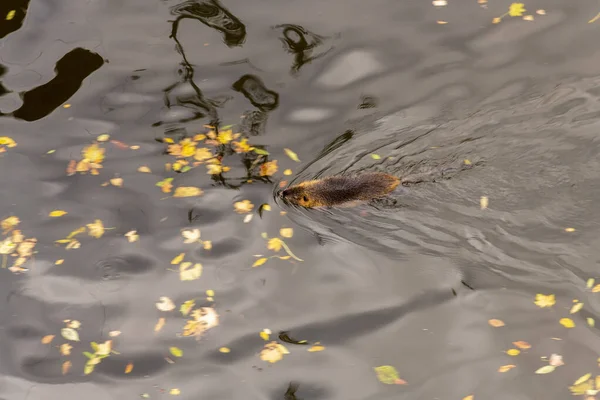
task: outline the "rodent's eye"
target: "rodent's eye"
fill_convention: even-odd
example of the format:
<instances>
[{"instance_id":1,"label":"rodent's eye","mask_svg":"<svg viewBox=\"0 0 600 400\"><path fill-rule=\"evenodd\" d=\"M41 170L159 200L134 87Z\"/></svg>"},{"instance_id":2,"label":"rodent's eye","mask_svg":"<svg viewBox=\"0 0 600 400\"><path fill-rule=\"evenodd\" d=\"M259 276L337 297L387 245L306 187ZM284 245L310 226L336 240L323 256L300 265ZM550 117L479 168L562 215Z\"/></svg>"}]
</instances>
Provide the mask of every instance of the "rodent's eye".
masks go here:
<instances>
[{"instance_id":1,"label":"rodent's eye","mask_svg":"<svg viewBox=\"0 0 600 400\"><path fill-rule=\"evenodd\" d=\"M303 196L303 200L304 202L308 202L309 200L307 196Z\"/></svg>"}]
</instances>

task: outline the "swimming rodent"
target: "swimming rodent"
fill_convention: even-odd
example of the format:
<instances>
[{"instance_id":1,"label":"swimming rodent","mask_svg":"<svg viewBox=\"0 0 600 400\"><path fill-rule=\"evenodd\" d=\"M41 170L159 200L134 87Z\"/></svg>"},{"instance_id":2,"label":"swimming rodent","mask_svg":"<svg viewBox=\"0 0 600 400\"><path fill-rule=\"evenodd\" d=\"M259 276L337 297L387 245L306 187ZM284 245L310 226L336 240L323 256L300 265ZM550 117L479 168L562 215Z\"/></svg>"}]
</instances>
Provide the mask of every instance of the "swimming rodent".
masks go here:
<instances>
[{"instance_id":1,"label":"swimming rodent","mask_svg":"<svg viewBox=\"0 0 600 400\"><path fill-rule=\"evenodd\" d=\"M322 207L328 207L346 205L350 205L357 202L374 200L384 197L394 190L401 182L399 178L385 173L377 172L368 173L349 176L334 176L316 180L306 181L279 192L279 196L285 201L291 204L307 208Z\"/></svg>"}]
</instances>

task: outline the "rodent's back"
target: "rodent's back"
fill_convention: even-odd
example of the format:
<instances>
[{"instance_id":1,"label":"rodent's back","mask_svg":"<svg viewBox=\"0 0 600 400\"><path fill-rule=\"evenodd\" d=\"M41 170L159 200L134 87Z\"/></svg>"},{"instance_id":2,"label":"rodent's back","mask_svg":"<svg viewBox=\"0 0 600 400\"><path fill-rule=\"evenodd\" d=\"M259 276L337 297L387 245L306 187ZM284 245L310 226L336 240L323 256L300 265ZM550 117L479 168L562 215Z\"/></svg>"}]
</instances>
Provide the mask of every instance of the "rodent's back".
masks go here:
<instances>
[{"instance_id":1,"label":"rodent's back","mask_svg":"<svg viewBox=\"0 0 600 400\"><path fill-rule=\"evenodd\" d=\"M314 198L315 202L321 205L331 206L353 201L367 201L385 196L391 192L399 185L400 181L398 178L388 174L376 172L378 173L368 173L351 176L334 176L311 182L307 182L305 187L309 195Z\"/></svg>"}]
</instances>

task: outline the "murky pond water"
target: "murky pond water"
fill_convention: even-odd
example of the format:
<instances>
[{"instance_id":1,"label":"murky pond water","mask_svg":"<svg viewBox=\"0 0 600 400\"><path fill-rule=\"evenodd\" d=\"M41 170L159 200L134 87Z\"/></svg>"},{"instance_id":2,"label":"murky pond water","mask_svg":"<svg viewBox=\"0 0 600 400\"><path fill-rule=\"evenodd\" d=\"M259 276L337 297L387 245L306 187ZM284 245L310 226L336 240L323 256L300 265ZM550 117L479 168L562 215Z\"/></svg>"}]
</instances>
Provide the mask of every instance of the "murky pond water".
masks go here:
<instances>
[{"instance_id":1,"label":"murky pond water","mask_svg":"<svg viewBox=\"0 0 600 400\"><path fill-rule=\"evenodd\" d=\"M0 140L2 241L0 398L7 399L84 399L173 398L193 399L562 399L575 394L592 400L600 388L600 342L595 323L600 306L600 212L595 203L600 196L600 63L598 3L590 1L475 2L413 1L112 1L5 0L0 6L0 106L2 129ZM422 175L431 178L399 189L386 206L362 205L350 208L304 209L287 206L274 195L281 187L317 177L381 170L400 177Z\"/></svg>"}]
</instances>

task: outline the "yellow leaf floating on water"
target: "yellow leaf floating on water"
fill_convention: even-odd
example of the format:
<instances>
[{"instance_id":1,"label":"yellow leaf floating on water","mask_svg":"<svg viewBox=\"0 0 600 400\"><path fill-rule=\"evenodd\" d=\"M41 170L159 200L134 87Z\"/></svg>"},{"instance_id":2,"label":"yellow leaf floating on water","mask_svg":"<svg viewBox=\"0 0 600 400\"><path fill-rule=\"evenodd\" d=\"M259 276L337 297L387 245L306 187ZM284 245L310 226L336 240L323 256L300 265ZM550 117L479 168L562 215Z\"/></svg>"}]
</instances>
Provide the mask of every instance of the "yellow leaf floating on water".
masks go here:
<instances>
[{"instance_id":1,"label":"yellow leaf floating on water","mask_svg":"<svg viewBox=\"0 0 600 400\"><path fill-rule=\"evenodd\" d=\"M232 351L228 348L226 347L223 347L219 348L219 351L222 353L229 353Z\"/></svg>"},{"instance_id":2,"label":"yellow leaf floating on water","mask_svg":"<svg viewBox=\"0 0 600 400\"><path fill-rule=\"evenodd\" d=\"M267 162L261 165L260 168L260 176L270 176L277 172L278 168L277 164L277 160Z\"/></svg>"},{"instance_id":3,"label":"yellow leaf floating on water","mask_svg":"<svg viewBox=\"0 0 600 400\"><path fill-rule=\"evenodd\" d=\"M523 20L528 21L532 21L534 20L534 16L532 15L525 15L524 17L523 15Z\"/></svg>"},{"instance_id":4,"label":"yellow leaf floating on water","mask_svg":"<svg viewBox=\"0 0 600 400\"><path fill-rule=\"evenodd\" d=\"M485 196L482 196L480 199L480 208L483 210L488 208L489 202L489 198Z\"/></svg>"},{"instance_id":5,"label":"yellow leaf floating on water","mask_svg":"<svg viewBox=\"0 0 600 400\"><path fill-rule=\"evenodd\" d=\"M528 343L524 341L517 341L512 343L517 347L521 349L527 349L531 348L531 345Z\"/></svg>"},{"instance_id":6,"label":"yellow leaf floating on water","mask_svg":"<svg viewBox=\"0 0 600 400\"><path fill-rule=\"evenodd\" d=\"M381 159L381 156L377 154L371 154L372 159L377 160Z\"/></svg>"},{"instance_id":7,"label":"yellow leaf floating on water","mask_svg":"<svg viewBox=\"0 0 600 400\"><path fill-rule=\"evenodd\" d=\"M97 219L94 222L86 225L88 229L88 234L93 237L98 238L99 238L104 234L105 230L105 229L101 220Z\"/></svg>"},{"instance_id":8,"label":"yellow leaf floating on water","mask_svg":"<svg viewBox=\"0 0 600 400\"><path fill-rule=\"evenodd\" d=\"M464 397L463 400L474 400L474 396L472 395L471 395Z\"/></svg>"},{"instance_id":9,"label":"yellow leaf floating on water","mask_svg":"<svg viewBox=\"0 0 600 400\"><path fill-rule=\"evenodd\" d=\"M95 143L87 147L82 150L82 155L85 160L92 163L99 164L104 160L105 148L100 147Z\"/></svg>"},{"instance_id":10,"label":"yellow leaf floating on water","mask_svg":"<svg viewBox=\"0 0 600 400\"><path fill-rule=\"evenodd\" d=\"M203 192L200 188L194 187L177 187L174 192L173 197L190 197L199 196L203 194Z\"/></svg>"},{"instance_id":11,"label":"yellow leaf floating on water","mask_svg":"<svg viewBox=\"0 0 600 400\"><path fill-rule=\"evenodd\" d=\"M154 330L155 332L159 332L164 326L166 321L164 317L163 319L161 316L156 324Z\"/></svg>"},{"instance_id":12,"label":"yellow leaf floating on water","mask_svg":"<svg viewBox=\"0 0 600 400\"><path fill-rule=\"evenodd\" d=\"M128 242L132 243L138 241L139 239L139 235L138 235L136 230L132 230L123 235L127 238Z\"/></svg>"},{"instance_id":13,"label":"yellow leaf floating on water","mask_svg":"<svg viewBox=\"0 0 600 400\"><path fill-rule=\"evenodd\" d=\"M16 11L17 10L10 10L7 14L5 18L8 21L13 19L15 15Z\"/></svg>"},{"instance_id":14,"label":"yellow leaf floating on water","mask_svg":"<svg viewBox=\"0 0 600 400\"><path fill-rule=\"evenodd\" d=\"M284 151L288 157L294 161L299 162L301 162L300 161L296 153L291 150L287 148L284 148Z\"/></svg>"},{"instance_id":15,"label":"yellow leaf floating on water","mask_svg":"<svg viewBox=\"0 0 600 400\"><path fill-rule=\"evenodd\" d=\"M137 170L138 172L145 173L151 173L151 171L149 167L147 166L140 166Z\"/></svg>"},{"instance_id":16,"label":"yellow leaf floating on water","mask_svg":"<svg viewBox=\"0 0 600 400\"><path fill-rule=\"evenodd\" d=\"M516 365L504 365L500 367L499 366L498 372L503 373L508 371L516 367Z\"/></svg>"},{"instance_id":17,"label":"yellow leaf floating on water","mask_svg":"<svg viewBox=\"0 0 600 400\"><path fill-rule=\"evenodd\" d=\"M592 374L590 373L589 373L582 376L575 381L573 385L576 386L585 382L589 380L590 379Z\"/></svg>"},{"instance_id":18,"label":"yellow leaf floating on water","mask_svg":"<svg viewBox=\"0 0 600 400\"><path fill-rule=\"evenodd\" d=\"M591 289L594 286L595 280L594 278L589 278L586 283L586 287L587 289Z\"/></svg>"},{"instance_id":19,"label":"yellow leaf floating on water","mask_svg":"<svg viewBox=\"0 0 600 400\"><path fill-rule=\"evenodd\" d=\"M600 292L600 284L595 285L592 289L592 292L595 293L596 293Z\"/></svg>"},{"instance_id":20,"label":"yellow leaf floating on water","mask_svg":"<svg viewBox=\"0 0 600 400\"><path fill-rule=\"evenodd\" d=\"M20 222L19 218L15 216L11 216L1 221L0 225L4 232L3 233L5 234L9 232L17 226Z\"/></svg>"},{"instance_id":21,"label":"yellow leaf floating on water","mask_svg":"<svg viewBox=\"0 0 600 400\"><path fill-rule=\"evenodd\" d=\"M203 246L204 249L207 250L211 250L212 248L212 242L207 240L206 240L202 242Z\"/></svg>"},{"instance_id":22,"label":"yellow leaf floating on water","mask_svg":"<svg viewBox=\"0 0 600 400\"><path fill-rule=\"evenodd\" d=\"M66 211L62 210L55 210L49 213L50 218L51 217L60 217L65 215L68 214Z\"/></svg>"},{"instance_id":23,"label":"yellow leaf floating on water","mask_svg":"<svg viewBox=\"0 0 600 400\"><path fill-rule=\"evenodd\" d=\"M291 169L288 169L284 170L283 174L287 176L292 175L292 173L293 173Z\"/></svg>"},{"instance_id":24,"label":"yellow leaf floating on water","mask_svg":"<svg viewBox=\"0 0 600 400\"><path fill-rule=\"evenodd\" d=\"M262 265L265 264L268 259L264 257L258 259L253 263L252 267L257 267Z\"/></svg>"},{"instance_id":25,"label":"yellow leaf floating on water","mask_svg":"<svg viewBox=\"0 0 600 400\"><path fill-rule=\"evenodd\" d=\"M522 16L526 11L526 10L523 3L512 3L509 8L509 10L508 14L513 17Z\"/></svg>"},{"instance_id":26,"label":"yellow leaf floating on water","mask_svg":"<svg viewBox=\"0 0 600 400\"><path fill-rule=\"evenodd\" d=\"M264 349L261 351L260 356L261 360L269 362L274 363L281 360L285 354L290 354L286 347L274 341L264 345Z\"/></svg>"},{"instance_id":27,"label":"yellow leaf floating on water","mask_svg":"<svg viewBox=\"0 0 600 400\"><path fill-rule=\"evenodd\" d=\"M551 365L547 365L543 367L542 367L535 371L536 374L546 374L550 373L554 371L556 367Z\"/></svg>"},{"instance_id":28,"label":"yellow leaf floating on water","mask_svg":"<svg viewBox=\"0 0 600 400\"><path fill-rule=\"evenodd\" d=\"M202 273L202 265L199 263L197 263L192 266L192 262L185 262L180 265L180 278L182 281L195 280L200 278Z\"/></svg>"},{"instance_id":29,"label":"yellow leaf floating on water","mask_svg":"<svg viewBox=\"0 0 600 400\"><path fill-rule=\"evenodd\" d=\"M280 230L280 235L285 238L291 238L293 235L293 228L283 228L281 229Z\"/></svg>"},{"instance_id":30,"label":"yellow leaf floating on water","mask_svg":"<svg viewBox=\"0 0 600 400\"><path fill-rule=\"evenodd\" d=\"M127 364L125 368L124 373L127 374L131 373L133 369L133 362L132 364L131 362Z\"/></svg>"},{"instance_id":31,"label":"yellow leaf floating on water","mask_svg":"<svg viewBox=\"0 0 600 400\"><path fill-rule=\"evenodd\" d=\"M325 347L317 343L306 350L309 352L319 352L325 350Z\"/></svg>"},{"instance_id":32,"label":"yellow leaf floating on water","mask_svg":"<svg viewBox=\"0 0 600 400\"><path fill-rule=\"evenodd\" d=\"M187 316L191 310L192 310L195 305L195 300L191 299L193 300L188 300L183 303L180 307L180 312L183 314L181 315Z\"/></svg>"},{"instance_id":33,"label":"yellow leaf floating on water","mask_svg":"<svg viewBox=\"0 0 600 400\"><path fill-rule=\"evenodd\" d=\"M548 295L540 294L536 294L536 297L534 303L538 306L542 308L549 307L553 306L556 302L555 295L553 294Z\"/></svg>"},{"instance_id":34,"label":"yellow leaf floating on water","mask_svg":"<svg viewBox=\"0 0 600 400\"><path fill-rule=\"evenodd\" d=\"M95 139L99 142L105 142L109 140L110 139L110 135L108 134L101 134Z\"/></svg>"},{"instance_id":35,"label":"yellow leaf floating on water","mask_svg":"<svg viewBox=\"0 0 600 400\"><path fill-rule=\"evenodd\" d=\"M182 357L183 355L183 351L180 349L176 347L170 347L170 349L169 350L172 355L176 357Z\"/></svg>"},{"instance_id":36,"label":"yellow leaf floating on water","mask_svg":"<svg viewBox=\"0 0 600 400\"><path fill-rule=\"evenodd\" d=\"M122 332L120 331L110 331L109 334L110 337L115 337L119 336Z\"/></svg>"},{"instance_id":37,"label":"yellow leaf floating on water","mask_svg":"<svg viewBox=\"0 0 600 400\"><path fill-rule=\"evenodd\" d=\"M406 384L406 382L398 377L399 375L395 367L388 365L376 367L374 369L376 374L379 381L385 384Z\"/></svg>"},{"instance_id":38,"label":"yellow leaf floating on water","mask_svg":"<svg viewBox=\"0 0 600 400\"><path fill-rule=\"evenodd\" d=\"M571 328L575 327L575 324L573 320L569 318L561 318L559 322L562 325L567 328Z\"/></svg>"},{"instance_id":39,"label":"yellow leaf floating on water","mask_svg":"<svg viewBox=\"0 0 600 400\"><path fill-rule=\"evenodd\" d=\"M199 241L200 237L201 237L201 233L200 229L195 228L197 229L190 229L182 231L182 235L184 239L184 243L186 244L190 244Z\"/></svg>"},{"instance_id":40,"label":"yellow leaf floating on water","mask_svg":"<svg viewBox=\"0 0 600 400\"><path fill-rule=\"evenodd\" d=\"M259 333L259 335L264 341L268 341L270 338L271 331L269 329L265 329Z\"/></svg>"},{"instance_id":41,"label":"yellow leaf floating on water","mask_svg":"<svg viewBox=\"0 0 600 400\"><path fill-rule=\"evenodd\" d=\"M72 346L68 343L65 343L61 345L60 344L59 351L61 355L66 356L71 355Z\"/></svg>"},{"instance_id":42,"label":"yellow leaf floating on water","mask_svg":"<svg viewBox=\"0 0 600 400\"><path fill-rule=\"evenodd\" d=\"M181 253L175 257L171 262L172 265L176 265L180 264L183 260L185 256L185 253Z\"/></svg>"},{"instance_id":43,"label":"yellow leaf floating on water","mask_svg":"<svg viewBox=\"0 0 600 400\"><path fill-rule=\"evenodd\" d=\"M0 146L5 146L11 148L16 146L17 144L12 138L4 136L3 136L1 137L0 138Z\"/></svg>"},{"instance_id":44,"label":"yellow leaf floating on water","mask_svg":"<svg viewBox=\"0 0 600 400\"><path fill-rule=\"evenodd\" d=\"M570 311L570 314L574 314L581 310L584 304L580 302L573 305Z\"/></svg>"},{"instance_id":45,"label":"yellow leaf floating on water","mask_svg":"<svg viewBox=\"0 0 600 400\"><path fill-rule=\"evenodd\" d=\"M110 183L114 186L118 187L122 187L123 185L123 179L121 178L112 178L111 180L110 178Z\"/></svg>"},{"instance_id":46,"label":"yellow leaf floating on water","mask_svg":"<svg viewBox=\"0 0 600 400\"><path fill-rule=\"evenodd\" d=\"M520 354L520 350L516 349L510 349L506 351L507 354L511 356L516 356Z\"/></svg>"},{"instance_id":47,"label":"yellow leaf floating on water","mask_svg":"<svg viewBox=\"0 0 600 400\"><path fill-rule=\"evenodd\" d=\"M248 200L242 200L244 201L234 203L234 208L237 213L242 214L250 212L253 209L254 205Z\"/></svg>"},{"instance_id":48,"label":"yellow leaf floating on water","mask_svg":"<svg viewBox=\"0 0 600 400\"><path fill-rule=\"evenodd\" d=\"M586 320L588 324L590 327L594 327L595 326L595 322L593 318L589 317Z\"/></svg>"},{"instance_id":49,"label":"yellow leaf floating on water","mask_svg":"<svg viewBox=\"0 0 600 400\"><path fill-rule=\"evenodd\" d=\"M490 325L494 327L500 327L505 326L505 324L502 320L496 319L491 319L488 321L489 325Z\"/></svg>"},{"instance_id":50,"label":"yellow leaf floating on water","mask_svg":"<svg viewBox=\"0 0 600 400\"><path fill-rule=\"evenodd\" d=\"M51 343L55 336L53 335L46 335L41 339L41 343L46 344L47 344Z\"/></svg>"},{"instance_id":51,"label":"yellow leaf floating on water","mask_svg":"<svg viewBox=\"0 0 600 400\"><path fill-rule=\"evenodd\" d=\"M268 240L267 247L270 250L272 250L276 252L280 251L280 250L282 246L282 240L279 238L272 238Z\"/></svg>"},{"instance_id":52,"label":"yellow leaf floating on water","mask_svg":"<svg viewBox=\"0 0 600 400\"><path fill-rule=\"evenodd\" d=\"M170 396L171 395L177 395L181 394L181 393L180 389L174 388L169 391Z\"/></svg>"},{"instance_id":53,"label":"yellow leaf floating on water","mask_svg":"<svg viewBox=\"0 0 600 400\"><path fill-rule=\"evenodd\" d=\"M561 355L555 354L554 353L550 356L549 360L549 364L552 366L556 367L564 365L564 363Z\"/></svg>"}]
</instances>

